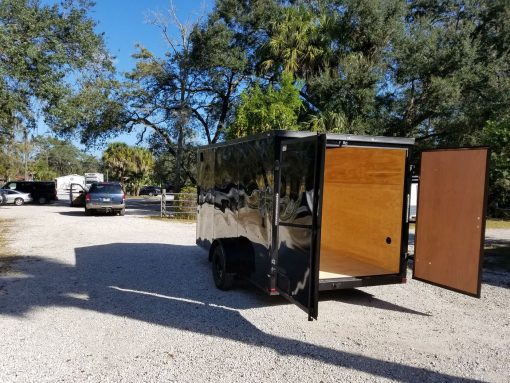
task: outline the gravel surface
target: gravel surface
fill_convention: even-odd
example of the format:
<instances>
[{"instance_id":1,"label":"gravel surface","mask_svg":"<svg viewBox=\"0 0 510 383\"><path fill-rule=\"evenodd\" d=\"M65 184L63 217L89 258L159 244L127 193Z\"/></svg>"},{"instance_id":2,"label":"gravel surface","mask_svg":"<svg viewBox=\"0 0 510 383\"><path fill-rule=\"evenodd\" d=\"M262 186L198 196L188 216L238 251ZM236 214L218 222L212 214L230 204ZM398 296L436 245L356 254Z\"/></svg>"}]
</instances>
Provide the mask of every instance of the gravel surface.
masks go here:
<instances>
[{"instance_id":1,"label":"gravel surface","mask_svg":"<svg viewBox=\"0 0 510 383\"><path fill-rule=\"evenodd\" d=\"M485 272L481 299L475 299L411 280L405 285L378 286L321 295L318 321L308 322L306 313L279 297L268 297L245 283L229 293L214 288L206 253L195 245L195 225L164 222L140 217L133 211L131 215L86 217L81 210L51 204L50 206L0 207L0 218L14 219L14 226L9 228L9 247L19 258L10 270L0 275L0 382L142 382L178 381L183 382L219 381L228 382L342 382L404 381L411 382L510 381L510 274L501 272ZM510 243L510 232L488 231L489 239Z\"/></svg>"}]
</instances>

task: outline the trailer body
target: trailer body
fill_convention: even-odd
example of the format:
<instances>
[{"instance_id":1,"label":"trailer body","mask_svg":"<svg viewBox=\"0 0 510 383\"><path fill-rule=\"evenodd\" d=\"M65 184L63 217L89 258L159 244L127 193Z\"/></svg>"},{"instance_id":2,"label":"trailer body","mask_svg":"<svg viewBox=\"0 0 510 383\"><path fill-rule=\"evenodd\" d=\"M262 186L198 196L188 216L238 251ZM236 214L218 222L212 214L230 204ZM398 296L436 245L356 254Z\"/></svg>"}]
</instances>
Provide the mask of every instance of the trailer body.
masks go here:
<instances>
[{"instance_id":1,"label":"trailer body","mask_svg":"<svg viewBox=\"0 0 510 383\"><path fill-rule=\"evenodd\" d=\"M98 182L96 183L104 182L104 177L103 173L85 173L84 175L85 181L85 185L88 189L94 183Z\"/></svg>"},{"instance_id":2,"label":"trailer body","mask_svg":"<svg viewBox=\"0 0 510 383\"><path fill-rule=\"evenodd\" d=\"M219 250L225 259L213 266L213 272L241 276L270 294L280 294L306 311L310 318L317 318L319 291L405 282L408 261L409 203L412 176L409 164L414 139L279 131L272 132L200 148L198 154L198 188L197 243L208 250L211 261ZM437 223L433 214L423 213L424 223L418 222L417 239L423 236L425 241L435 241L437 246L429 248L417 241L417 248L423 248L423 255L416 260L419 279L479 297L479 274L475 287L471 281L463 283L463 258L445 270L444 259L433 258L435 267L429 268L430 252L437 252L443 242L434 228ZM486 185L477 185L478 180L486 181L486 174L482 172L485 161L470 183L476 190L469 215L478 215L478 220L471 233L478 241L483 241ZM480 243L471 254L469 270L480 270ZM474 161L486 160L487 151L480 148ZM454 281L448 279L451 267L457 268ZM459 229L455 234L458 241L462 242L463 230ZM459 166L458 151L454 151L455 163ZM447 184L442 194L452 194ZM426 232L420 234L420 225L425 226ZM458 187L462 187L463 179L457 179ZM441 156L432 167L442 163ZM436 278L439 268L443 278ZM469 247L477 246L476 240ZM469 158L473 153L465 151ZM436 169L429 172L433 177Z\"/></svg>"}]
</instances>

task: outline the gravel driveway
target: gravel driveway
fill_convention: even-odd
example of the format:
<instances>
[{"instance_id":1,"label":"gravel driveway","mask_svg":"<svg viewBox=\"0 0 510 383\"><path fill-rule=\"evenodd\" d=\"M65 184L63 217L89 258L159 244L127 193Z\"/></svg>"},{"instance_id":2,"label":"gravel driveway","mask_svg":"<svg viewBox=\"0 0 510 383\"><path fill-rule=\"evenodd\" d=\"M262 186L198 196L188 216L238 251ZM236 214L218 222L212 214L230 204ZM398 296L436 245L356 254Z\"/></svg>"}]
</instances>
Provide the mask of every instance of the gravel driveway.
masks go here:
<instances>
[{"instance_id":1,"label":"gravel driveway","mask_svg":"<svg viewBox=\"0 0 510 383\"><path fill-rule=\"evenodd\" d=\"M193 382L211 381L236 382L342 382L404 381L411 382L510 381L510 274L497 272L485 272L481 299L474 299L411 280L405 285L382 286L330 293L321 296L318 321L308 322L306 314L280 297L267 297L247 284L229 292L221 292L214 287L205 252L194 245L195 225L155 221L135 215L86 217L81 210L51 204L50 206L0 207L0 218L16 220L9 236L9 247L19 258L8 273L0 274L0 382L91 381L119 382L166 381ZM502 237L510 240L508 232L493 234Z\"/></svg>"}]
</instances>

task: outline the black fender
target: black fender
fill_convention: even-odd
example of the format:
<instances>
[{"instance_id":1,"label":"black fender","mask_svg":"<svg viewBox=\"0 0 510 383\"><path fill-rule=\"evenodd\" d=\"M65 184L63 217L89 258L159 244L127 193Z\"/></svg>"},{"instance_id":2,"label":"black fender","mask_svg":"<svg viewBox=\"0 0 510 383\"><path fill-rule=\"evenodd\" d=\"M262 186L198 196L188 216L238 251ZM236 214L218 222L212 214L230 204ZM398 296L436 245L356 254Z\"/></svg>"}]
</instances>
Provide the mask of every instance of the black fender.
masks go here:
<instances>
[{"instance_id":1,"label":"black fender","mask_svg":"<svg viewBox=\"0 0 510 383\"><path fill-rule=\"evenodd\" d=\"M252 242L244 237L239 237L237 238L223 238L214 240L209 251L209 261L212 261L212 256L217 246L221 246L225 255L227 263L226 264L227 272L242 275L248 275L253 272L255 262L254 259L255 255Z\"/></svg>"}]
</instances>

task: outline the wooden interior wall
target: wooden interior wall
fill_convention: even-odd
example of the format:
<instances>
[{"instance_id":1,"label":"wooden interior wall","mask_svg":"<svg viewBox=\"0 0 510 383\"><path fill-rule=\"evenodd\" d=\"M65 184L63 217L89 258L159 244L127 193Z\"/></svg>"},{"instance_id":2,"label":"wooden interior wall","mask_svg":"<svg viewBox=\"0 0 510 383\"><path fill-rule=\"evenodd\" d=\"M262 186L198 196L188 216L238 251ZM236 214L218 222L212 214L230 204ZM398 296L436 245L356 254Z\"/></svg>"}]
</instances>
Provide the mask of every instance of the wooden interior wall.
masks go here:
<instances>
[{"instance_id":1,"label":"wooden interior wall","mask_svg":"<svg viewBox=\"0 0 510 383\"><path fill-rule=\"evenodd\" d=\"M331 278L337 276L361 276L387 274L399 272L406 149L357 148L348 147L326 149L321 239L320 278Z\"/></svg>"}]
</instances>

